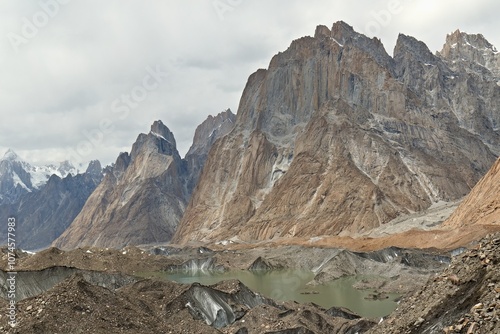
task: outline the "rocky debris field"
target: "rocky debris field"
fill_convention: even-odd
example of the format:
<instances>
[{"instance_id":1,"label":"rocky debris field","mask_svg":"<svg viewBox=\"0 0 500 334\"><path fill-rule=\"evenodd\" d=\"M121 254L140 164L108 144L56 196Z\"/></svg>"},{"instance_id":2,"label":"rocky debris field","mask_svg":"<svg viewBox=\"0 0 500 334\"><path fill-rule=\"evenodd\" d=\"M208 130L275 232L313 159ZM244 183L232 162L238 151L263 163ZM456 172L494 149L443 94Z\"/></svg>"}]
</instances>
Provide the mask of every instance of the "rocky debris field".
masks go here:
<instances>
[{"instance_id":1,"label":"rocky debris field","mask_svg":"<svg viewBox=\"0 0 500 334\"><path fill-rule=\"evenodd\" d=\"M421 289L403 298L398 308L384 321L369 332L373 334L402 333L412 334L451 333L483 334L500 333L500 232L486 237L471 249L454 258L451 265L443 272L435 276Z\"/></svg>"},{"instance_id":2,"label":"rocky debris field","mask_svg":"<svg viewBox=\"0 0 500 334\"><path fill-rule=\"evenodd\" d=\"M5 312L0 313L0 332L11 333L236 333L363 333L369 330L373 333L494 333L499 330L498 311L500 296L500 274L497 268L500 243L500 234L482 240L470 250L456 257L451 264L449 254L427 252L393 247L371 252L354 252L340 249L296 246L261 247L234 249L200 247L180 248L161 246L144 248L128 247L121 250L85 248L65 252L53 247L33 255L19 251L17 257L19 299L17 305L18 326L10 328ZM142 279L136 275L165 270L182 268L191 270L210 269L268 270L290 268L311 270L315 275L311 285L322 284L343 276L372 274L379 277L358 282L357 289L375 289L380 293L394 292L407 293L397 310L377 326L378 319L363 319L347 310L335 308L327 310L312 304L300 304L293 302L276 302L251 291L239 281L226 281L212 286L184 285L153 278ZM6 253L3 249L0 253L4 269L7 262ZM6 299L0 298L0 307L6 311L8 305ZM5 278L5 271L1 271L0 279Z\"/></svg>"},{"instance_id":3,"label":"rocky debris field","mask_svg":"<svg viewBox=\"0 0 500 334\"><path fill-rule=\"evenodd\" d=\"M91 270L109 272L119 272L131 274L136 271L160 270L164 269L167 265L181 261L174 257L167 257L153 254L135 247L127 247L120 250L114 249L84 248L80 248L69 251L63 251L57 248L51 247L35 254L29 254L21 251L17 251L16 270L21 271L41 270L56 266L69 267L86 270ZM5 248L0 251L2 259L1 266L5 269L7 262L7 253ZM186 251L186 256L189 256L192 252Z\"/></svg>"},{"instance_id":4,"label":"rocky debris field","mask_svg":"<svg viewBox=\"0 0 500 334\"><path fill-rule=\"evenodd\" d=\"M239 281L226 281L210 287L197 284L187 285L148 279L129 284L117 289L104 288L88 283L81 274L74 274L51 289L35 297L24 299L17 304L17 327L8 326L5 314L0 317L0 332L18 334L61 333L163 333L341 333L350 333L363 332L374 325L372 321L361 318L347 311L335 308L325 310L311 304L303 305L291 302L276 303L251 291ZM0 305L3 309L7 308L6 300L1 300Z\"/></svg>"}]
</instances>

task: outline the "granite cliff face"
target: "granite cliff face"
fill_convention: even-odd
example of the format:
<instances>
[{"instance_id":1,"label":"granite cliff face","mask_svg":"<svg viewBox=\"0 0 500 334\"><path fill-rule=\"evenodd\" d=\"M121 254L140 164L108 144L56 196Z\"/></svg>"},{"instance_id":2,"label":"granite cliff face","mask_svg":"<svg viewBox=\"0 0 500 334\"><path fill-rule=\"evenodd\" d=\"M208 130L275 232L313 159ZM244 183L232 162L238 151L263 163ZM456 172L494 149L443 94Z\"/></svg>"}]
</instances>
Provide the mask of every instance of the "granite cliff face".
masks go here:
<instances>
[{"instance_id":1,"label":"granite cliff face","mask_svg":"<svg viewBox=\"0 0 500 334\"><path fill-rule=\"evenodd\" d=\"M236 117L229 108L214 117L210 115L203 123L198 126L195 132L192 145L184 158L186 160L188 172L187 179L187 189L189 194L191 194L196 186L201 172L203 168L210 149L212 147L216 140L230 132L233 128Z\"/></svg>"},{"instance_id":2,"label":"granite cliff face","mask_svg":"<svg viewBox=\"0 0 500 334\"><path fill-rule=\"evenodd\" d=\"M439 55L453 71L448 77L455 83L453 94L450 98L450 103L461 127L474 134L479 134L488 146L496 155L500 155L500 147L498 143L498 134L500 130L500 93L498 87L500 83L500 53L481 34L471 35L458 31L447 36L446 43ZM493 85L495 81L497 86Z\"/></svg>"},{"instance_id":3,"label":"granite cliff face","mask_svg":"<svg viewBox=\"0 0 500 334\"><path fill-rule=\"evenodd\" d=\"M193 144L185 159L181 159L177 150L174 135L161 121L154 122L148 134L140 134L133 146L130 154L121 153L113 166L106 169L106 176L89 198L82 210L69 227L54 243L55 246L68 249L85 246L111 247L120 248L125 246L167 241L171 239L182 216L192 191L195 186L209 150L213 143L232 129L235 115L229 110L214 117L211 116L197 128Z\"/></svg>"},{"instance_id":4,"label":"granite cliff face","mask_svg":"<svg viewBox=\"0 0 500 334\"><path fill-rule=\"evenodd\" d=\"M428 208L434 202L455 200L465 196L491 165L499 154L500 90L496 66L484 67L481 72L475 71L477 58L464 56L461 67L455 61L467 48L458 47L459 53L447 52L456 40L449 37L441 53L433 55L423 43L405 35L400 35L392 57L388 55L378 39L371 39L356 32L347 24L338 21L331 29L319 25L314 36L294 40L287 50L273 57L268 68L259 70L250 76L241 99L234 130L215 143L209 155L198 184L173 241L181 243L192 240L211 241L234 238L246 240L260 240L281 237L311 237L323 235L355 235L383 224L400 215ZM464 37L456 43L476 45L474 37Z\"/></svg>"},{"instance_id":5,"label":"granite cliff face","mask_svg":"<svg viewBox=\"0 0 500 334\"><path fill-rule=\"evenodd\" d=\"M53 174L44 186L37 190L26 193L19 198L15 203L0 205L0 219L6 222L8 217L15 217L18 222L16 230L16 245L22 249L35 250L49 246L71 223L81 210L87 199L101 181L102 177L102 169L99 161L91 161L85 173L75 175L69 174L63 178ZM2 240L7 240L3 232L1 230Z\"/></svg>"}]
</instances>

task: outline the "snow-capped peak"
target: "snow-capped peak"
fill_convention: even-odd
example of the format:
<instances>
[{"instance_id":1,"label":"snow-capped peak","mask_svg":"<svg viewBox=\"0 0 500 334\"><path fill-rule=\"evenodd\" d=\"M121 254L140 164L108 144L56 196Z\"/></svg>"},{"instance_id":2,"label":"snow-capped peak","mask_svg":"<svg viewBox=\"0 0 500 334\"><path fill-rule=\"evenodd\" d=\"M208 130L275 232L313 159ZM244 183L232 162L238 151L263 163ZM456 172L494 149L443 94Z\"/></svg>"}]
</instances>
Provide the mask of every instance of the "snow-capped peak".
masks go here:
<instances>
[{"instance_id":1,"label":"snow-capped peak","mask_svg":"<svg viewBox=\"0 0 500 334\"><path fill-rule=\"evenodd\" d=\"M33 165L22 159L10 148L0 160L0 204L16 202L24 193L28 193L42 188L54 174L62 179L70 175L75 176L79 173L85 171L79 163L76 168L69 161L65 161L58 164ZM100 164L95 168L96 169L100 168Z\"/></svg>"},{"instance_id":2,"label":"snow-capped peak","mask_svg":"<svg viewBox=\"0 0 500 334\"><path fill-rule=\"evenodd\" d=\"M42 166L34 166L27 164L25 168L30 175L32 184L35 188L39 188L41 186L45 184L52 175L56 175L60 177L60 178L64 178L70 174L74 176L80 172L68 161L63 161L58 168L57 166L51 164Z\"/></svg>"},{"instance_id":3,"label":"snow-capped peak","mask_svg":"<svg viewBox=\"0 0 500 334\"><path fill-rule=\"evenodd\" d=\"M78 171L70 161L66 160L66 161L61 162L57 170L60 174L64 176L70 174L75 175L79 172Z\"/></svg>"},{"instance_id":4,"label":"snow-capped peak","mask_svg":"<svg viewBox=\"0 0 500 334\"><path fill-rule=\"evenodd\" d=\"M0 160L4 160L15 161L15 160L19 161L21 160L19 156L11 149L9 148L2 158Z\"/></svg>"},{"instance_id":5,"label":"snow-capped peak","mask_svg":"<svg viewBox=\"0 0 500 334\"><path fill-rule=\"evenodd\" d=\"M36 166L38 165L33 165L25 161L16 154L13 149L8 149L0 161L4 161L10 166L4 172L14 178L14 184L20 184L23 188L28 189L27 183L20 182L21 179L15 171L19 173L25 174L25 173L29 174L29 178L33 189L37 189L45 184L52 175L56 175L63 178L70 174L74 175L78 174L79 171L68 161L61 162L58 166L51 164ZM24 173L20 171L24 169Z\"/></svg>"}]
</instances>

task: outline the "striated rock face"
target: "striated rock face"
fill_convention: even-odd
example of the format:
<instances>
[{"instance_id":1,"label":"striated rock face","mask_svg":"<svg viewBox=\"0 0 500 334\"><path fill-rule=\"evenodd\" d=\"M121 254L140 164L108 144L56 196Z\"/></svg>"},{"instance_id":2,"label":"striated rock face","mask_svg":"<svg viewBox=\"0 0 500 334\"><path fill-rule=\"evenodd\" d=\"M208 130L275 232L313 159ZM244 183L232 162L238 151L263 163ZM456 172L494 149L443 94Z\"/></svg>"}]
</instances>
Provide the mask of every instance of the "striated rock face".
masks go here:
<instances>
[{"instance_id":1,"label":"striated rock face","mask_svg":"<svg viewBox=\"0 0 500 334\"><path fill-rule=\"evenodd\" d=\"M16 246L28 250L35 250L49 246L71 223L81 210L87 199L101 181L102 177L102 168L98 160L90 162L85 173L74 175L69 174L65 179L53 174L46 184L39 191L35 191L24 194L16 203L0 205L0 217L1 221L7 221L8 217L15 217L18 222L16 229ZM0 231L3 241L8 239L3 237L7 231Z\"/></svg>"},{"instance_id":2,"label":"striated rock face","mask_svg":"<svg viewBox=\"0 0 500 334\"><path fill-rule=\"evenodd\" d=\"M53 245L60 248L73 248L85 246L112 247L119 248L130 244L149 243L168 240L173 234L187 202L187 192L183 183L184 166L176 148L176 143L173 135L167 127L160 121L156 121L151 127L151 131L147 134L140 134L133 145L130 155L124 152L118 157L115 166L108 170L103 180L89 198L79 215L75 219L67 230L55 241Z\"/></svg>"},{"instance_id":3,"label":"striated rock face","mask_svg":"<svg viewBox=\"0 0 500 334\"><path fill-rule=\"evenodd\" d=\"M444 59L446 63L454 72L448 75L447 79L452 81L454 88L450 100L451 108L458 119L461 127L474 134L479 134L488 146L496 155L500 155L500 147L498 143L498 134L500 130L500 92L498 86L500 86L500 54L495 47L488 42L482 35L469 35L458 30L452 34L447 36L446 43L439 55ZM496 86L491 83L496 81Z\"/></svg>"},{"instance_id":4,"label":"striated rock face","mask_svg":"<svg viewBox=\"0 0 500 334\"><path fill-rule=\"evenodd\" d=\"M233 129L236 117L229 108L225 111L220 113L214 117L210 115L204 122L197 127L193 140L193 143L185 157L187 164L188 173L187 184L188 194L192 193L197 183L210 149L216 140L224 136Z\"/></svg>"},{"instance_id":5,"label":"striated rock face","mask_svg":"<svg viewBox=\"0 0 500 334\"><path fill-rule=\"evenodd\" d=\"M241 99L234 130L215 143L209 155L198 184L174 238L174 242L187 242L191 240L214 241L236 237L246 240L260 240L281 237L331 235L355 235L383 224L400 215L428 208L433 202L455 200L465 196L499 155L500 89L494 67L481 73L454 66L452 60L444 55L433 55L423 43L404 35L399 36L393 57L389 56L378 39L371 39L356 32L347 24L338 21L331 29L319 25L314 36L294 40L287 50L273 57L267 70L259 70L250 76ZM473 63L475 58L463 61Z\"/></svg>"},{"instance_id":6,"label":"striated rock face","mask_svg":"<svg viewBox=\"0 0 500 334\"><path fill-rule=\"evenodd\" d=\"M500 158L490 170L478 183L444 224L444 226L448 226L454 228L472 225L472 224L495 225L500 225Z\"/></svg>"}]
</instances>

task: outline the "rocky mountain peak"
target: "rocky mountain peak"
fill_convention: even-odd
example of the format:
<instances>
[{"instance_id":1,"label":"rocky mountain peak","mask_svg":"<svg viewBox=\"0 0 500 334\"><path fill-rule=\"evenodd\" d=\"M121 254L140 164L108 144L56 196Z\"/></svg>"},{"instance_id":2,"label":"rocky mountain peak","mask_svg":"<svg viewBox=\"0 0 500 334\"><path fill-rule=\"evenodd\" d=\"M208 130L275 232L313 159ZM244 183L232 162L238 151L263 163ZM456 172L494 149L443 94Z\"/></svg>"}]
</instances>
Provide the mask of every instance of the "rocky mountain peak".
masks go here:
<instances>
[{"instance_id":1,"label":"rocky mountain peak","mask_svg":"<svg viewBox=\"0 0 500 334\"><path fill-rule=\"evenodd\" d=\"M455 44L462 46L467 45L474 48L486 50L497 53L497 49L481 34L469 34L465 32L461 32L458 28L456 31L451 34L447 35L446 44L452 45Z\"/></svg>"},{"instance_id":2,"label":"rocky mountain peak","mask_svg":"<svg viewBox=\"0 0 500 334\"><path fill-rule=\"evenodd\" d=\"M229 108L214 117L210 115L203 123L198 126L195 132L193 143L190 148L185 157L187 164L188 175L186 183L189 195L191 193L198 182L199 177L203 168L209 152L216 140L228 134L235 127L236 116Z\"/></svg>"},{"instance_id":3,"label":"rocky mountain peak","mask_svg":"<svg viewBox=\"0 0 500 334\"><path fill-rule=\"evenodd\" d=\"M334 23L331 29L323 25L317 25L315 33L314 38L318 39L327 38L332 38L338 43L343 46L343 45L363 37L364 36L355 31L353 27L343 21L339 21Z\"/></svg>"},{"instance_id":4,"label":"rocky mountain peak","mask_svg":"<svg viewBox=\"0 0 500 334\"><path fill-rule=\"evenodd\" d=\"M79 245L97 245L119 247L129 244L138 244L169 240L180 220L212 144L233 129L236 116L228 109L215 116L209 116L205 122L198 127L197 134L190 153L182 161L176 148L174 135L162 121L155 121L150 128L150 132L139 135L130 153L120 153L114 164L103 169L98 159L90 162L85 173L76 174L74 166L68 161L48 166L32 166L21 160L0 160L0 218L9 216L13 211L23 222L22 235L18 242L29 249L45 247L53 241L60 247L75 247ZM11 149L4 159L18 159ZM35 179L37 188L30 181Z\"/></svg>"},{"instance_id":5,"label":"rocky mountain peak","mask_svg":"<svg viewBox=\"0 0 500 334\"><path fill-rule=\"evenodd\" d=\"M140 134L132 147L130 155L131 160L135 160L139 154L158 153L170 156L170 155L174 155L178 156L175 139L173 134L166 125L165 126L161 120L157 120L151 126L151 131L147 134Z\"/></svg>"},{"instance_id":6,"label":"rocky mountain peak","mask_svg":"<svg viewBox=\"0 0 500 334\"><path fill-rule=\"evenodd\" d=\"M42 184L46 182L49 176L50 175L42 175L42 182L38 182L41 178L33 172L33 167L21 159L13 150L9 149L0 160L0 204L14 202L24 194L32 191Z\"/></svg>"},{"instance_id":7,"label":"rocky mountain peak","mask_svg":"<svg viewBox=\"0 0 500 334\"><path fill-rule=\"evenodd\" d=\"M409 53L416 57L419 61L431 64L435 63L435 56L429 49L426 44L420 41L413 37L402 34L399 34L394 50L394 58L399 59L403 57Z\"/></svg>"},{"instance_id":8,"label":"rocky mountain peak","mask_svg":"<svg viewBox=\"0 0 500 334\"><path fill-rule=\"evenodd\" d=\"M352 26L342 21L334 23L331 30L331 37L338 43L343 46L351 45L362 50L374 58L377 63L388 70L392 71L394 63L392 57L389 56L384 47L380 39L376 37L370 38L360 33L356 32Z\"/></svg>"},{"instance_id":9,"label":"rocky mountain peak","mask_svg":"<svg viewBox=\"0 0 500 334\"><path fill-rule=\"evenodd\" d=\"M196 151L202 150L213 144L213 142L221 136L229 132L229 130L233 128L236 117L229 108L215 116L209 115L206 120L197 127L195 133L192 146L190 148L186 156L190 155Z\"/></svg>"},{"instance_id":10,"label":"rocky mountain peak","mask_svg":"<svg viewBox=\"0 0 500 334\"><path fill-rule=\"evenodd\" d=\"M119 178L125 171L129 165L131 161L131 159L130 155L126 152L121 152L117 158L117 159L112 169L112 172L116 178Z\"/></svg>"},{"instance_id":11,"label":"rocky mountain peak","mask_svg":"<svg viewBox=\"0 0 500 334\"><path fill-rule=\"evenodd\" d=\"M175 139L173 134L169 129L161 120L157 120L151 125L151 129L150 133L156 136L169 142L174 146L176 145Z\"/></svg>"},{"instance_id":12,"label":"rocky mountain peak","mask_svg":"<svg viewBox=\"0 0 500 334\"><path fill-rule=\"evenodd\" d=\"M57 170L61 175L63 177L69 174L76 174L76 170L72 163L70 161L66 160L66 161L61 162Z\"/></svg>"},{"instance_id":13,"label":"rocky mountain peak","mask_svg":"<svg viewBox=\"0 0 500 334\"><path fill-rule=\"evenodd\" d=\"M18 160L20 159L18 155L11 149L9 148L4 155L0 160L6 160L11 161Z\"/></svg>"},{"instance_id":14,"label":"rocky mountain peak","mask_svg":"<svg viewBox=\"0 0 500 334\"><path fill-rule=\"evenodd\" d=\"M173 133L160 121L155 121L148 134L141 133L132 147L131 154L121 153L112 169L107 171L106 176L90 196L80 212L66 230L53 242L57 247L68 248L79 247L83 245L121 248L126 245L165 241L170 239L187 203L187 194L184 184L184 165L176 148ZM93 170L97 170L100 164L95 162L88 166Z\"/></svg>"},{"instance_id":15,"label":"rocky mountain peak","mask_svg":"<svg viewBox=\"0 0 500 334\"><path fill-rule=\"evenodd\" d=\"M438 54L445 59L450 61L454 64L472 63L473 65L477 64L488 69L497 79L500 78L500 54L496 48L481 34L470 34L458 30L446 36L446 41L442 49ZM482 71L482 69L473 69L476 71Z\"/></svg>"},{"instance_id":16,"label":"rocky mountain peak","mask_svg":"<svg viewBox=\"0 0 500 334\"><path fill-rule=\"evenodd\" d=\"M101 175L102 173L102 167L100 162L98 161L100 160L94 160L90 162L87 168L85 173L86 173L93 176Z\"/></svg>"},{"instance_id":17,"label":"rocky mountain peak","mask_svg":"<svg viewBox=\"0 0 500 334\"><path fill-rule=\"evenodd\" d=\"M347 43L349 39L355 39L360 37L360 34L359 34L355 31L353 27L343 21L338 21L333 24L331 31L331 37L335 38L340 44L345 44Z\"/></svg>"},{"instance_id":18,"label":"rocky mountain peak","mask_svg":"<svg viewBox=\"0 0 500 334\"><path fill-rule=\"evenodd\" d=\"M323 25L318 25L316 28L315 35L314 33L314 38L318 39L325 38L330 38L331 36L331 32L329 28Z\"/></svg>"}]
</instances>

